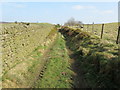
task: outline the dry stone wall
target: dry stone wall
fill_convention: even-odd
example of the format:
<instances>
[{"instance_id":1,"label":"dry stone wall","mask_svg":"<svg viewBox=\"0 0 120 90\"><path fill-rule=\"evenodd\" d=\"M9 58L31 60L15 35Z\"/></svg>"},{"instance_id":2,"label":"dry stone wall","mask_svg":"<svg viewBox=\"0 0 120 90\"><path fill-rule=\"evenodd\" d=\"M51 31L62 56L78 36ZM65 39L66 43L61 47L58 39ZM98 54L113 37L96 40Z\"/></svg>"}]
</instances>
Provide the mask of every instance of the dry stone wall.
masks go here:
<instances>
[{"instance_id":1,"label":"dry stone wall","mask_svg":"<svg viewBox=\"0 0 120 90\"><path fill-rule=\"evenodd\" d=\"M6 25L2 25L2 29L0 31L0 40L1 38L0 42L2 47L2 57L3 73L4 73L13 67L17 64L25 60L25 56L26 58L33 50L39 46L44 43L45 38L46 38L53 27L53 25L49 24L31 24L27 26L28 25L22 24L14 24L8 25L4 24Z\"/></svg>"}]
</instances>

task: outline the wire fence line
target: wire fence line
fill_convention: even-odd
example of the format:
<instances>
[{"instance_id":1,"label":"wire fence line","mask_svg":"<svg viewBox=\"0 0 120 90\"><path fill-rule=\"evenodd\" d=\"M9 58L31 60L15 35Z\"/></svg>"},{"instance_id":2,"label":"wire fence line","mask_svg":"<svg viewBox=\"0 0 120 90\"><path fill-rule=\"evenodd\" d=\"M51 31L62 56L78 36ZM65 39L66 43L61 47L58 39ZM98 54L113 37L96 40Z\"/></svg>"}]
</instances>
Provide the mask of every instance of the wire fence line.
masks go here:
<instances>
[{"instance_id":1,"label":"wire fence line","mask_svg":"<svg viewBox=\"0 0 120 90\"><path fill-rule=\"evenodd\" d=\"M101 39L110 41L111 42L115 42L113 43L119 44L120 40L120 25L119 27L118 23L113 23L103 24L105 23L101 24L94 24L94 22L91 24L83 24L83 29L82 30L89 32L92 34L94 34L100 37Z\"/></svg>"}]
</instances>

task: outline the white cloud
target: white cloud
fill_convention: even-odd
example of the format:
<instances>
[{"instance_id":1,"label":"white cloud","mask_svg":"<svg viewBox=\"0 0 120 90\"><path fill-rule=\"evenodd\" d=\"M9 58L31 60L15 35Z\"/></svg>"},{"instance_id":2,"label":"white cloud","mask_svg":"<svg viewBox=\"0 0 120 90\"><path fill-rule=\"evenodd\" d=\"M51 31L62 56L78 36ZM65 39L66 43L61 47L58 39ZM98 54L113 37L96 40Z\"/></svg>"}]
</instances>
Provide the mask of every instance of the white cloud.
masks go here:
<instances>
[{"instance_id":1,"label":"white cloud","mask_svg":"<svg viewBox=\"0 0 120 90\"><path fill-rule=\"evenodd\" d=\"M107 9L109 10L101 10L94 6L90 6L80 5L75 5L71 7L75 10L83 10L84 9L90 11L92 13L96 13L101 15L108 14L113 14L114 13L114 9L109 9L111 10Z\"/></svg>"},{"instance_id":2,"label":"white cloud","mask_svg":"<svg viewBox=\"0 0 120 90\"><path fill-rule=\"evenodd\" d=\"M18 8L22 8L26 7L26 5L21 3L9 2L5 2L1 4L4 6L8 6Z\"/></svg>"},{"instance_id":3,"label":"white cloud","mask_svg":"<svg viewBox=\"0 0 120 90\"><path fill-rule=\"evenodd\" d=\"M72 8L76 10L87 9L95 9L95 7L93 6L86 6L78 5L74 5Z\"/></svg>"},{"instance_id":4,"label":"white cloud","mask_svg":"<svg viewBox=\"0 0 120 90\"><path fill-rule=\"evenodd\" d=\"M15 4L14 6L18 8L22 8L27 7L25 5L21 4Z\"/></svg>"},{"instance_id":5,"label":"white cloud","mask_svg":"<svg viewBox=\"0 0 120 90\"><path fill-rule=\"evenodd\" d=\"M102 12L104 14L112 14L114 12L111 10L107 10Z\"/></svg>"},{"instance_id":6,"label":"white cloud","mask_svg":"<svg viewBox=\"0 0 120 90\"><path fill-rule=\"evenodd\" d=\"M72 7L72 8L77 10L84 9L84 7L80 5L76 5Z\"/></svg>"},{"instance_id":7,"label":"white cloud","mask_svg":"<svg viewBox=\"0 0 120 90\"><path fill-rule=\"evenodd\" d=\"M100 15L111 14L115 13L114 10L100 10L96 8L97 9L95 9L90 12L95 13L96 13Z\"/></svg>"}]
</instances>

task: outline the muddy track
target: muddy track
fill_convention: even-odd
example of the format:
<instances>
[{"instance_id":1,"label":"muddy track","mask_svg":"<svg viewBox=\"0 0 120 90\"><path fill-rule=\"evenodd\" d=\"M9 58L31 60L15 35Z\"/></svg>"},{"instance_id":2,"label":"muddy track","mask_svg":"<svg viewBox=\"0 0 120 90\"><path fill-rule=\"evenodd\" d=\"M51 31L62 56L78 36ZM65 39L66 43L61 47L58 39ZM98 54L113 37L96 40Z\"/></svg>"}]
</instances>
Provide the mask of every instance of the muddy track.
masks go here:
<instances>
[{"instance_id":1,"label":"muddy track","mask_svg":"<svg viewBox=\"0 0 120 90\"><path fill-rule=\"evenodd\" d=\"M82 71L80 65L80 64L77 59L77 55L76 57L73 52L67 47L69 57L70 57L69 63L71 64L71 70L74 71L74 75L72 76L73 84L73 88L88 88L88 86L86 82L82 73Z\"/></svg>"},{"instance_id":2,"label":"muddy track","mask_svg":"<svg viewBox=\"0 0 120 90\"><path fill-rule=\"evenodd\" d=\"M52 47L54 46L57 39L58 34L55 38L55 39L52 43L47 50L46 49L42 57L40 57L40 59L42 62L41 61L42 65L41 63L42 67L41 65L39 69L38 68L39 72L38 70L35 78L31 86L31 88L35 88L37 82L35 81L41 80L43 76L46 69L47 64L50 62L49 59L50 58L49 54Z\"/></svg>"},{"instance_id":3,"label":"muddy track","mask_svg":"<svg viewBox=\"0 0 120 90\"><path fill-rule=\"evenodd\" d=\"M70 58L69 62L71 66L71 69L74 73L73 77L72 75L73 84L73 88L89 88L89 86L86 81L83 74L82 69L80 65L79 59L81 59L77 57L79 56L75 55L75 54L71 49L72 47L70 45L71 40L70 39L68 36L63 33L60 33L64 36L66 43L66 48L68 52L68 54Z\"/></svg>"},{"instance_id":4,"label":"muddy track","mask_svg":"<svg viewBox=\"0 0 120 90\"><path fill-rule=\"evenodd\" d=\"M73 83L72 82L72 87L70 88L88 88L88 86L84 79L84 78L82 74L82 70L80 68L80 64L77 59L77 55L76 57L74 54L69 48L68 44L66 44L66 48L68 52L69 60L68 60L71 66L70 65L71 68L70 69L75 73L73 74L71 79ZM53 48L55 44L56 39L57 41L58 36L58 34L55 41L54 39L54 41L51 45L48 50L46 50L44 54L40 60L43 61L42 66L39 66L43 68L40 68L37 74L33 84L32 87L33 88L35 88L37 81L40 80L38 81L42 80L44 74L47 68L46 68L48 63L51 61L49 61L50 59L50 55L49 55L51 48ZM66 41L66 43L70 43L68 42Z\"/></svg>"}]
</instances>

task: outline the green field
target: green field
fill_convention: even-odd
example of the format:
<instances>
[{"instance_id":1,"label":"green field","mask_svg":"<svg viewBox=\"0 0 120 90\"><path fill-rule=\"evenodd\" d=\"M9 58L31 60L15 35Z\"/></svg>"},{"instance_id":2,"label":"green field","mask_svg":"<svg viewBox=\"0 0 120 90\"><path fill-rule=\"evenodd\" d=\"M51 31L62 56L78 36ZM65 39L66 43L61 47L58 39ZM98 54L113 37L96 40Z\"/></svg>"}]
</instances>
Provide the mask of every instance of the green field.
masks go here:
<instances>
[{"instance_id":1,"label":"green field","mask_svg":"<svg viewBox=\"0 0 120 90\"><path fill-rule=\"evenodd\" d=\"M102 26L102 24L94 24L94 30L92 25L84 25L84 28L66 27L62 26L58 28L54 25L46 23L31 23L28 26L27 23L5 23L7 24L2 24L2 26L0 34L2 47L2 51L3 55L2 54L3 69L2 84L4 88L60 88L120 88L120 68L119 66L120 62L118 50L119 50L118 45L116 42L118 31L118 23L111 23L105 24L103 35L102 39L100 38Z\"/></svg>"},{"instance_id":2,"label":"green field","mask_svg":"<svg viewBox=\"0 0 120 90\"><path fill-rule=\"evenodd\" d=\"M103 44L104 42L107 43L116 43L116 41L118 33L118 23L108 23L104 24L103 38ZM99 37L101 37L102 24L96 24L92 25L84 25L84 31L87 31L98 36Z\"/></svg>"}]
</instances>

